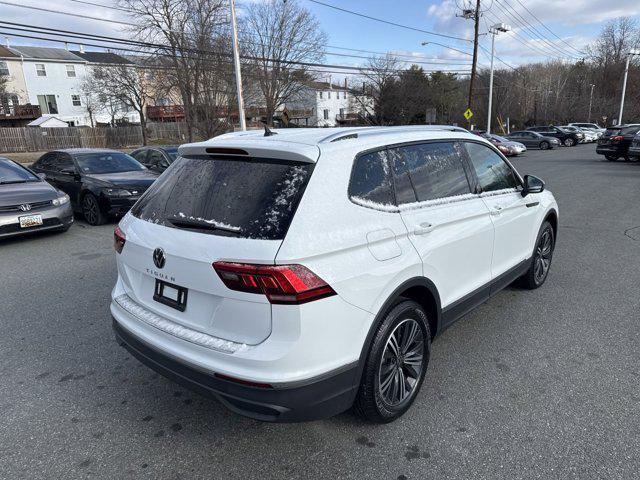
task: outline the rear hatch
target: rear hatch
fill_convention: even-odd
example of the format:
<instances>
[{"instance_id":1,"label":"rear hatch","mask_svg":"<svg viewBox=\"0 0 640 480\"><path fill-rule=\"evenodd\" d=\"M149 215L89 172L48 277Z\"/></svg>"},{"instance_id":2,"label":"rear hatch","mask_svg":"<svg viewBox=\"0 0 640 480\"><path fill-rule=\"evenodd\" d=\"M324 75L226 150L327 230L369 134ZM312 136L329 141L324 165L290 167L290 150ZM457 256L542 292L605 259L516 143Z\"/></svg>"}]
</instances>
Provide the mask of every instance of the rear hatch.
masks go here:
<instances>
[{"instance_id":1,"label":"rear hatch","mask_svg":"<svg viewBox=\"0 0 640 480\"><path fill-rule=\"evenodd\" d=\"M249 344L259 344L271 334L271 305L264 295L231 290L225 286L212 266L213 262L224 261L260 264L273 264L313 168L313 162L246 156L215 156L203 154L187 154L178 158L148 190L131 211L131 215L122 225L126 235L126 246L122 252L120 268L125 288L135 301L160 315L184 326L226 340ZM184 300L184 311L161 298ZM158 249L162 249L164 263L158 260Z\"/></svg>"}]
</instances>

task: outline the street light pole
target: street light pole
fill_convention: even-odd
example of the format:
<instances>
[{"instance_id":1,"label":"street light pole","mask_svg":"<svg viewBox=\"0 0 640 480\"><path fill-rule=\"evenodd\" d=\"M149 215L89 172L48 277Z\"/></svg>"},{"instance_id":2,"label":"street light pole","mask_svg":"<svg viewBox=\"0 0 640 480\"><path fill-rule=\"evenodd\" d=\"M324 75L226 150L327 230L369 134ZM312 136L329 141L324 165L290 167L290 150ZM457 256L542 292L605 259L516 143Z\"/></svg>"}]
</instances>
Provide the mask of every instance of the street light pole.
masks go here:
<instances>
[{"instance_id":1,"label":"street light pole","mask_svg":"<svg viewBox=\"0 0 640 480\"><path fill-rule=\"evenodd\" d=\"M640 55L640 50L632 49L627 55L624 76L622 92L621 100L618 119L618 125L622 125L622 120L624 105L626 91L626 87L629 67L630 63L630 60L633 55Z\"/></svg>"},{"instance_id":2,"label":"street light pole","mask_svg":"<svg viewBox=\"0 0 640 480\"><path fill-rule=\"evenodd\" d=\"M593 94L595 84L591 84L590 97L589 107L588 114L588 122L591 122L592 102Z\"/></svg>"},{"instance_id":3,"label":"street light pole","mask_svg":"<svg viewBox=\"0 0 640 480\"><path fill-rule=\"evenodd\" d=\"M487 128L487 134L491 134L492 101L493 91L494 62L495 44L495 39L496 35L500 32L506 32L510 30L510 26L500 23L492 26L490 30L492 37L491 59L490 68L489 96L488 101Z\"/></svg>"},{"instance_id":4,"label":"street light pole","mask_svg":"<svg viewBox=\"0 0 640 480\"><path fill-rule=\"evenodd\" d=\"M240 62L239 53L238 39L235 10L235 0L230 0L232 35L233 50L235 73L235 77L237 90L238 112L241 130L246 132L246 124L245 113L242 89L242 83Z\"/></svg>"}]
</instances>

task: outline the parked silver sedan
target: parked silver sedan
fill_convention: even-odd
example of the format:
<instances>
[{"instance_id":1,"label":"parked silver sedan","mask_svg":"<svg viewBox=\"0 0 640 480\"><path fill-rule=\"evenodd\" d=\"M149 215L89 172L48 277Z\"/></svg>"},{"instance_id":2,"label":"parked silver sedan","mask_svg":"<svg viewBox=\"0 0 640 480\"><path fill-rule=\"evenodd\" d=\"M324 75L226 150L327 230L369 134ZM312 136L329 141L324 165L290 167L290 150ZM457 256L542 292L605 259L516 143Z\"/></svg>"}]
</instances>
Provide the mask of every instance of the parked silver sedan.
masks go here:
<instances>
[{"instance_id":1,"label":"parked silver sedan","mask_svg":"<svg viewBox=\"0 0 640 480\"><path fill-rule=\"evenodd\" d=\"M67 195L48 184L42 177L37 175L29 169L7 158L0 157L0 238L46 230L56 230L65 231L69 229L73 221L73 213Z\"/></svg>"}]
</instances>

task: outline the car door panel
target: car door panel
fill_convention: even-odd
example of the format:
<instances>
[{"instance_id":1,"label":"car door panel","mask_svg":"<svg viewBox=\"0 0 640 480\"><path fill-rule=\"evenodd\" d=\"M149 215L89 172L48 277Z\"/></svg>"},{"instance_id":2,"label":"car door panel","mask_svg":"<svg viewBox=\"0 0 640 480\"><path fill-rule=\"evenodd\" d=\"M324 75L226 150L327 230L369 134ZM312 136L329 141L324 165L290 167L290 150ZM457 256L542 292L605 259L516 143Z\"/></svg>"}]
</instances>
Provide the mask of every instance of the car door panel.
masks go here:
<instances>
[{"instance_id":1,"label":"car door panel","mask_svg":"<svg viewBox=\"0 0 640 480\"><path fill-rule=\"evenodd\" d=\"M492 278L496 279L531 256L530 241L536 221L537 206L530 197L524 198L521 193L520 180L510 164L489 146L477 143L465 142L466 151L476 174L481 192L480 197L488 209L495 232L491 266Z\"/></svg>"},{"instance_id":2,"label":"car door panel","mask_svg":"<svg viewBox=\"0 0 640 480\"><path fill-rule=\"evenodd\" d=\"M494 228L489 216L489 211L479 195L472 193L458 145L453 142L433 142L390 149L400 213L409 233L409 239L422 260L424 276L434 282L441 294L441 304L444 309L491 282L491 257L493 245Z\"/></svg>"}]
</instances>

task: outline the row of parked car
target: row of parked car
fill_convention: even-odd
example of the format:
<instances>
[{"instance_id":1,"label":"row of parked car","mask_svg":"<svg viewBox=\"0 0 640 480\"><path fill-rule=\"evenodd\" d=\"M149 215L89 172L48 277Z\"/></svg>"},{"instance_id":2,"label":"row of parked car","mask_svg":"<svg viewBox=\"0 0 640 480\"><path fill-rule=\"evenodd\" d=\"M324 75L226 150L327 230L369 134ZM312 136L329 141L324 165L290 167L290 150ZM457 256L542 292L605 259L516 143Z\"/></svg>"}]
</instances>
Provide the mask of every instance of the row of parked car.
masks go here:
<instances>
[{"instance_id":1,"label":"row of parked car","mask_svg":"<svg viewBox=\"0 0 640 480\"><path fill-rule=\"evenodd\" d=\"M30 168L0 156L0 238L35 230L50 230L67 231L74 221L74 213L81 213L90 225L104 224L110 216L118 216L126 213L147 189L177 156L177 146L143 147L129 154L108 149L68 149L49 152L40 157Z\"/></svg>"},{"instance_id":2,"label":"row of parked car","mask_svg":"<svg viewBox=\"0 0 640 480\"><path fill-rule=\"evenodd\" d=\"M519 131L515 131L503 136L492 134L482 131L474 132L491 141L505 156L513 156L522 154L529 148L545 150L563 146L571 147L581 143L588 143L597 141L606 131L596 124L586 123L572 123L565 126L535 126Z\"/></svg>"},{"instance_id":3,"label":"row of parked car","mask_svg":"<svg viewBox=\"0 0 640 480\"><path fill-rule=\"evenodd\" d=\"M625 124L614 126L607 128L603 135L598 141L596 152L599 154L604 155L607 160L614 161L621 159L627 161L636 160L640 160L640 124Z\"/></svg>"}]
</instances>

